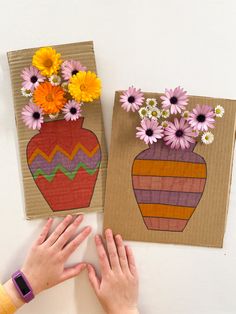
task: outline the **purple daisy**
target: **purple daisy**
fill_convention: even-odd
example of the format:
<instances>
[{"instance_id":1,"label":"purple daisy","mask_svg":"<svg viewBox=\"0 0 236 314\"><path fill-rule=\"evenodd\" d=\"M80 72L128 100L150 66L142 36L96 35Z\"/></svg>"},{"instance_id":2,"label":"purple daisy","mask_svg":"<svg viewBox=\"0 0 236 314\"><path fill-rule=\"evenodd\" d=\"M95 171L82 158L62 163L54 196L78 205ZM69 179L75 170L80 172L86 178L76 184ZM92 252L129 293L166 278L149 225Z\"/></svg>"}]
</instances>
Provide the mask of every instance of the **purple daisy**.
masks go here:
<instances>
[{"instance_id":1,"label":"purple daisy","mask_svg":"<svg viewBox=\"0 0 236 314\"><path fill-rule=\"evenodd\" d=\"M131 110L134 112L137 110L139 110L139 107L142 106L144 99L143 94L141 91L141 89L137 89L132 86L133 87L129 87L128 90L127 90L122 93L120 97L120 101L122 104L122 108L128 112Z\"/></svg>"},{"instance_id":2,"label":"purple daisy","mask_svg":"<svg viewBox=\"0 0 236 314\"><path fill-rule=\"evenodd\" d=\"M169 146L173 149L177 149L182 148L180 149L185 149L190 147L190 143L195 143L195 139L193 137L193 131L186 120L182 117L179 121L176 117L173 122L175 123L169 122L169 125L165 128L163 141L164 140L166 143L166 145L171 145Z\"/></svg>"},{"instance_id":3,"label":"purple daisy","mask_svg":"<svg viewBox=\"0 0 236 314\"><path fill-rule=\"evenodd\" d=\"M64 80L69 80L72 76L77 74L80 71L86 71L87 69L86 67L82 65L79 61L71 60L67 60L63 62L61 66L62 74Z\"/></svg>"},{"instance_id":4,"label":"purple daisy","mask_svg":"<svg viewBox=\"0 0 236 314\"><path fill-rule=\"evenodd\" d=\"M74 100L69 100L62 110L65 115L64 117L66 121L73 120L71 121L77 120L80 116L81 118L81 103L79 103Z\"/></svg>"},{"instance_id":5,"label":"purple daisy","mask_svg":"<svg viewBox=\"0 0 236 314\"><path fill-rule=\"evenodd\" d=\"M202 106L198 105L197 105L189 115L188 122L194 130L203 131L207 131L209 127L210 128L214 128L215 118L214 120L215 114L213 109L211 106L203 105Z\"/></svg>"},{"instance_id":6,"label":"purple daisy","mask_svg":"<svg viewBox=\"0 0 236 314\"><path fill-rule=\"evenodd\" d=\"M42 124L44 120L43 115L43 110L32 102L29 102L28 105L25 106L22 111L22 119L26 126L35 130L36 129L40 130Z\"/></svg>"},{"instance_id":7,"label":"purple daisy","mask_svg":"<svg viewBox=\"0 0 236 314\"><path fill-rule=\"evenodd\" d=\"M170 89L165 89L165 95L164 95L160 97L163 101L162 102L162 107L165 109L170 109L171 114L174 114L181 113L181 110L184 110L188 103L188 98L187 93L184 89L179 86L180 87L176 87L174 90Z\"/></svg>"},{"instance_id":8,"label":"purple daisy","mask_svg":"<svg viewBox=\"0 0 236 314\"><path fill-rule=\"evenodd\" d=\"M23 80L22 85L25 89L33 91L34 89L38 87L39 83L43 82L45 79L45 77L41 75L41 74L37 68L33 66L28 67L30 68L24 68L22 71L21 76L24 81Z\"/></svg>"},{"instance_id":9,"label":"purple daisy","mask_svg":"<svg viewBox=\"0 0 236 314\"><path fill-rule=\"evenodd\" d=\"M163 136L163 132L164 132L162 127L157 121L152 119L144 118L141 122L141 127L138 127L136 128L138 132L136 133L136 137L141 139L142 141L143 139L146 144L150 143L151 145L153 142L157 142L157 139L161 139Z\"/></svg>"}]
</instances>

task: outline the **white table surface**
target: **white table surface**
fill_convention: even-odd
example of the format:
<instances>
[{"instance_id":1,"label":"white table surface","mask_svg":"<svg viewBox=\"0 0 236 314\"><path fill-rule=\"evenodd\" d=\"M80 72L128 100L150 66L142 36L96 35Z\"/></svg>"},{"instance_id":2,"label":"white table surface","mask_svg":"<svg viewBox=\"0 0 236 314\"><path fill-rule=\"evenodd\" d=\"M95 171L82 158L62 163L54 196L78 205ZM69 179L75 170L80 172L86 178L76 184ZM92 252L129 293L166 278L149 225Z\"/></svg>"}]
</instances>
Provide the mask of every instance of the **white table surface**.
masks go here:
<instances>
[{"instance_id":1,"label":"white table surface","mask_svg":"<svg viewBox=\"0 0 236 314\"><path fill-rule=\"evenodd\" d=\"M232 0L117 0L39 0L0 0L0 198L1 202L0 235L0 276L2 281L6 280L16 268L20 266L31 243L39 232L43 224L42 220L27 221L24 219L22 191L17 154L16 134L8 65L6 55L6 51L32 47L90 40L94 40L98 72L103 82L102 106L104 115L106 138L109 147L114 90L124 89L132 84L146 91L161 91L166 87L184 86L190 94L229 98L236 98L236 1ZM140 274L140 312L147 314L232 314L236 312L236 186L234 169L228 219L223 249L212 249L197 247L142 243L131 243L134 250ZM94 314L103 313L88 282L86 272L78 278L67 282L38 296L32 303L21 309L18 313L33 314ZM92 237L70 258L70 264L83 259L97 264ZM94 234L102 229L102 215L91 214L86 216L85 223L92 225Z\"/></svg>"}]
</instances>

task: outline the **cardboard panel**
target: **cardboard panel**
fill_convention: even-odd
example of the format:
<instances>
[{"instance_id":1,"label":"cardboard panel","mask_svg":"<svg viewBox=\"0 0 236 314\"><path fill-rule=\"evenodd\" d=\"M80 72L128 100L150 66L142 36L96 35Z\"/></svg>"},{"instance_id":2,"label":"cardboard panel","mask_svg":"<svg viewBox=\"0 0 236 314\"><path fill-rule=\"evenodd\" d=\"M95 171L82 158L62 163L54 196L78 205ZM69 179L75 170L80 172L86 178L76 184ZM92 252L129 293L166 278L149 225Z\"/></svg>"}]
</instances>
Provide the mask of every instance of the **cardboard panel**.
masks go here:
<instances>
[{"instance_id":1,"label":"cardboard panel","mask_svg":"<svg viewBox=\"0 0 236 314\"><path fill-rule=\"evenodd\" d=\"M182 244L216 247L222 247L229 199L235 136L235 124L236 100L216 99L207 97L189 96L188 111L197 104L205 104L215 106L219 104L225 108L225 115L223 119L217 119L216 126L214 130L215 140L213 144L207 146L199 143L188 152L171 150L160 141L149 148L144 142L135 138L136 128L140 122L139 114L128 113L122 109L119 100L121 92L116 92L113 114L111 143L108 170L107 184L105 202L105 213L104 228L112 228L115 233L120 233L127 240ZM163 94L155 93L145 93L145 98L158 98Z\"/></svg>"},{"instance_id":2,"label":"cardboard panel","mask_svg":"<svg viewBox=\"0 0 236 314\"><path fill-rule=\"evenodd\" d=\"M83 119L81 118L75 122L66 122L61 115L55 121L50 120L42 125L40 132L29 129L23 124L21 117L21 112L27 101L21 94L21 84L22 80L20 76L22 69L31 65L33 55L38 48L8 52L8 59L10 68L19 146L19 150L24 188L26 217L30 218L45 217L70 213L99 211L103 210L107 161L107 154L105 145L103 125L101 105L100 100L98 100L83 106ZM73 59L78 60L91 71L96 72L96 67L94 51L92 42L83 42L54 46L54 47L61 55L63 60ZM63 164L59 165L56 160L61 153L67 166L71 168L70 176L66 177L63 172ZM93 171L82 166L79 162L81 158L89 163L93 163ZM60 137L59 144L56 138ZM38 164L42 165L40 170Z\"/></svg>"}]
</instances>

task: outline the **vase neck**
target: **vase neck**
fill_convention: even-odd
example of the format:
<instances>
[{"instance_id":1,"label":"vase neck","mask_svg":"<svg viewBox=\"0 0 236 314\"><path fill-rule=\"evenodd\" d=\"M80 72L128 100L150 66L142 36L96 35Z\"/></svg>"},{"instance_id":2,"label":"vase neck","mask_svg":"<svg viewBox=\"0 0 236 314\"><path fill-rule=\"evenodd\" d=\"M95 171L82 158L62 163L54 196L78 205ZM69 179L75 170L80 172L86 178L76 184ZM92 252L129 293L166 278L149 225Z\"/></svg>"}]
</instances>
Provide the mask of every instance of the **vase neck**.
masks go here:
<instances>
[{"instance_id":1,"label":"vase neck","mask_svg":"<svg viewBox=\"0 0 236 314\"><path fill-rule=\"evenodd\" d=\"M40 132L51 132L52 129L56 131L57 130L64 129L62 130L70 129L74 125L78 129L82 128L83 123L84 119L85 118L81 117L78 120L74 121L66 121L65 119L48 121L43 123L41 127Z\"/></svg>"},{"instance_id":2,"label":"vase neck","mask_svg":"<svg viewBox=\"0 0 236 314\"><path fill-rule=\"evenodd\" d=\"M149 148L152 150L156 150L161 148L164 149L171 149L170 146L166 145L164 141L161 139L162 140L157 140L157 142L152 143L154 144L149 144ZM187 148L184 150L181 151L185 151L193 151L195 147L197 144L197 142L193 143L190 143L190 144L189 148ZM181 147L180 149L181 150Z\"/></svg>"}]
</instances>

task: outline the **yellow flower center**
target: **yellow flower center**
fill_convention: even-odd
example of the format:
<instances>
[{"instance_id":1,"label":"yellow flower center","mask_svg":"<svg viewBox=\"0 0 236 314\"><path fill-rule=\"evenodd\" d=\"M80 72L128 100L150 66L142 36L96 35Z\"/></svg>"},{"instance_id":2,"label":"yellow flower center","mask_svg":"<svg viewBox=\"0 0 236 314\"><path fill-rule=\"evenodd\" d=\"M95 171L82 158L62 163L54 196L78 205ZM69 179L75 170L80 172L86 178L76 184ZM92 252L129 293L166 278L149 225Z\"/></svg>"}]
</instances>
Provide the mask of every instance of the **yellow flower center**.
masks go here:
<instances>
[{"instance_id":1,"label":"yellow flower center","mask_svg":"<svg viewBox=\"0 0 236 314\"><path fill-rule=\"evenodd\" d=\"M85 91L86 89L86 88L85 84L81 84L80 89L81 91Z\"/></svg>"},{"instance_id":2,"label":"yellow flower center","mask_svg":"<svg viewBox=\"0 0 236 314\"><path fill-rule=\"evenodd\" d=\"M204 138L208 141L209 140L209 136L207 136Z\"/></svg>"},{"instance_id":3,"label":"yellow flower center","mask_svg":"<svg viewBox=\"0 0 236 314\"><path fill-rule=\"evenodd\" d=\"M53 96L50 92L48 95L46 95L45 99L46 97L46 101L51 102L53 101Z\"/></svg>"},{"instance_id":4,"label":"yellow flower center","mask_svg":"<svg viewBox=\"0 0 236 314\"><path fill-rule=\"evenodd\" d=\"M148 103L152 106L154 105L154 101L152 100Z\"/></svg>"},{"instance_id":5,"label":"yellow flower center","mask_svg":"<svg viewBox=\"0 0 236 314\"><path fill-rule=\"evenodd\" d=\"M157 116L157 112L155 111L153 111L152 114L152 116Z\"/></svg>"},{"instance_id":6,"label":"yellow flower center","mask_svg":"<svg viewBox=\"0 0 236 314\"><path fill-rule=\"evenodd\" d=\"M48 68L50 68L51 67L53 63L51 59L46 59L44 62L44 66Z\"/></svg>"},{"instance_id":7,"label":"yellow flower center","mask_svg":"<svg viewBox=\"0 0 236 314\"><path fill-rule=\"evenodd\" d=\"M146 110L144 108L141 112L142 115L145 115L146 114Z\"/></svg>"},{"instance_id":8,"label":"yellow flower center","mask_svg":"<svg viewBox=\"0 0 236 314\"><path fill-rule=\"evenodd\" d=\"M219 114L221 113L220 109L216 109L216 113Z\"/></svg>"}]
</instances>

